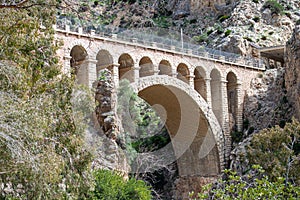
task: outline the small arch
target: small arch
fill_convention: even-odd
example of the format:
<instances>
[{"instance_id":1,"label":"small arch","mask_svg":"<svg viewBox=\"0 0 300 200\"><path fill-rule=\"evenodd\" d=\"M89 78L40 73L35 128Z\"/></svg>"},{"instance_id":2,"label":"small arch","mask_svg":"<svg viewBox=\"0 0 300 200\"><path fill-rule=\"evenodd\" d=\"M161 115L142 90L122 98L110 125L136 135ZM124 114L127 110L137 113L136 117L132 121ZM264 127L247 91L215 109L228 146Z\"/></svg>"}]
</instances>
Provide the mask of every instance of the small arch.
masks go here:
<instances>
[{"instance_id":1,"label":"small arch","mask_svg":"<svg viewBox=\"0 0 300 200\"><path fill-rule=\"evenodd\" d=\"M134 73L133 69L134 65L134 62L132 58L129 54L125 53L121 55L118 60L119 68L119 79L127 79L131 82L134 82Z\"/></svg>"},{"instance_id":2,"label":"small arch","mask_svg":"<svg viewBox=\"0 0 300 200\"><path fill-rule=\"evenodd\" d=\"M172 68L170 63L168 63L170 62L166 60L162 60L159 64L159 75L165 75L172 76Z\"/></svg>"},{"instance_id":3,"label":"small arch","mask_svg":"<svg viewBox=\"0 0 300 200\"><path fill-rule=\"evenodd\" d=\"M113 59L111 54L106 50L100 50L97 55L96 57L97 63L96 69L97 73L97 77L100 75L98 74L101 69L108 68L113 64Z\"/></svg>"},{"instance_id":4,"label":"small arch","mask_svg":"<svg viewBox=\"0 0 300 200\"><path fill-rule=\"evenodd\" d=\"M227 75L226 79L227 81L227 97L228 105L229 121L230 129L232 130L236 130L237 116L238 110L238 106L237 81L237 76L233 72L229 72Z\"/></svg>"},{"instance_id":5,"label":"small arch","mask_svg":"<svg viewBox=\"0 0 300 200\"><path fill-rule=\"evenodd\" d=\"M70 52L71 60L70 58L71 73L74 74L75 74L77 81L79 84L88 84L88 75L85 69L87 66L85 62L85 61L88 57L88 54L86 50L83 46L79 45L77 45L73 47Z\"/></svg>"},{"instance_id":6,"label":"small arch","mask_svg":"<svg viewBox=\"0 0 300 200\"><path fill-rule=\"evenodd\" d=\"M190 73L187 65L183 63L180 63L177 68L177 78L183 81L188 84L189 84L189 79Z\"/></svg>"},{"instance_id":7,"label":"small arch","mask_svg":"<svg viewBox=\"0 0 300 200\"><path fill-rule=\"evenodd\" d=\"M211 93L212 105L212 109L219 123L222 124L223 120L223 115L222 108L223 102L222 98L221 79L221 75L220 71L215 68L211 71L210 77L211 79Z\"/></svg>"},{"instance_id":8,"label":"small arch","mask_svg":"<svg viewBox=\"0 0 300 200\"><path fill-rule=\"evenodd\" d=\"M148 57L145 57L141 58L141 59L139 63L140 70L139 71L139 76L142 77L154 75L154 66L152 60Z\"/></svg>"},{"instance_id":9,"label":"small arch","mask_svg":"<svg viewBox=\"0 0 300 200\"><path fill-rule=\"evenodd\" d=\"M198 66L198 67L195 68L194 73L194 88L207 102L207 87L205 77L205 72L203 68Z\"/></svg>"}]
</instances>

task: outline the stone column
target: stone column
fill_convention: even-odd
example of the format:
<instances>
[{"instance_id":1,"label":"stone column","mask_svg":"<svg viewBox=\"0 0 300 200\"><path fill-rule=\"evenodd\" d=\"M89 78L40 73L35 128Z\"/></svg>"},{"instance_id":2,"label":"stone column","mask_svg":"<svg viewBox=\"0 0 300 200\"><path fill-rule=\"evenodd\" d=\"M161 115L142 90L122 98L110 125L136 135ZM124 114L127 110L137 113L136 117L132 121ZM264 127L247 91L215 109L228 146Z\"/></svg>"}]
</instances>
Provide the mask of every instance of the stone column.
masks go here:
<instances>
[{"instance_id":1,"label":"stone column","mask_svg":"<svg viewBox=\"0 0 300 200\"><path fill-rule=\"evenodd\" d=\"M71 66L70 62L72 58L70 55L66 54L65 55L63 58L64 62L63 60L64 64L63 62L63 72L69 76L70 74L71 76Z\"/></svg>"},{"instance_id":2,"label":"stone column","mask_svg":"<svg viewBox=\"0 0 300 200\"><path fill-rule=\"evenodd\" d=\"M221 125L223 129L226 132L224 133L228 133L228 106L227 89L227 82L229 82L225 79L222 79L221 82L221 91L222 107L222 117L223 115L222 123Z\"/></svg>"},{"instance_id":3,"label":"stone column","mask_svg":"<svg viewBox=\"0 0 300 200\"><path fill-rule=\"evenodd\" d=\"M116 63L115 63L110 66L112 73L112 80L116 88L120 87L119 86L119 68L120 64Z\"/></svg>"},{"instance_id":4,"label":"stone column","mask_svg":"<svg viewBox=\"0 0 300 200\"><path fill-rule=\"evenodd\" d=\"M239 81L237 81L236 92L237 98L237 102L236 109L237 107L236 116L236 121L237 131L241 132L243 129L243 107L242 90L242 83Z\"/></svg>"},{"instance_id":5,"label":"stone column","mask_svg":"<svg viewBox=\"0 0 300 200\"><path fill-rule=\"evenodd\" d=\"M229 164L228 163L231 149L231 135L230 135L228 123L229 123L228 108L227 87L227 82L229 82L225 79L221 79L221 89L222 107L222 114L223 116L222 123L221 125L224 133L225 139L225 165Z\"/></svg>"},{"instance_id":6,"label":"stone column","mask_svg":"<svg viewBox=\"0 0 300 200\"><path fill-rule=\"evenodd\" d=\"M188 75L187 78L188 78L188 82L191 88L192 86L193 90L195 86L194 84L194 80L195 76L193 75Z\"/></svg>"},{"instance_id":7,"label":"stone column","mask_svg":"<svg viewBox=\"0 0 300 200\"><path fill-rule=\"evenodd\" d=\"M158 68L154 68L154 75L158 75L160 71Z\"/></svg>"},{"instance_id":8,"label":"stone column","mask_svg":"<svg viewBox=\"0 0 300 200\"><path fill-rule=\"evenodd\" d=\"M179 73L176 72L172 72L171 76L175 78L177 78L177 74Z\"/></svg>"},{"instance_id":9,"label":"stone column","mask_svg":"<svg viewBox=\"0 0 300 200\"><path fill-rule=\"evenodd\" d=\"M140 69L139 65L135 63L133 69L133 82L138 82L138 80L140 77L139 71Z\"/></svg>"},{"instance_id":10,"label":"stone column","mask_svg":"<svg viewBox=\"0 0 300 200\"><path fill-rule=\"evenodd\" d=\"M82 76L82 83L86 85L90 88L94 87L93 86L93 81L94 83L97 79L97 73L96 66L98 61L96 60L91 59L87 59L81 64L82 72L84 76L83 78Z\"/></svg>"},{"instance_id":11,"label":"stone column","mask_svg":"<svg viewBox=\"0 0 300 200\"><path fill-rule=\"evenodd\" d=\"M207 103L210 109L211 108L212 110L212 106L211 91L211 83L210 85L211 81L211 78L207 78L205 79L206 87L206 91Z\"/></svg>"}]
</instances>

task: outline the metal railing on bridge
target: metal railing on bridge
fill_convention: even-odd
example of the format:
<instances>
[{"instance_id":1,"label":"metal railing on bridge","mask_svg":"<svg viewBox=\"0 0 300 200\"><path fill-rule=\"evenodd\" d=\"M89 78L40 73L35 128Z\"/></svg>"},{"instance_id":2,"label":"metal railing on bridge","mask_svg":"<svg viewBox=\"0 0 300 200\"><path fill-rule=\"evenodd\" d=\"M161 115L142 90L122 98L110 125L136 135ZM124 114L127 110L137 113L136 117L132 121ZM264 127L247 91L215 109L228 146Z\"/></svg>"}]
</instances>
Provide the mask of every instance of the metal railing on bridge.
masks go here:
<instances>
[{"instance_id":1,"label":"metal railing on bridge","mask_svg":"<svg viewBox=\"0 0 300 200\"><path fill-rule=\"evenodd\" d=\"M90 36L99 37L110 38L119 41L134 43L142 45L149 46L165 50L168 50L180 53L202 57L212 59L224 61L231 63L237 64L260 69L264 69L264 65L262 60L258 58L241 56L240 54L236 54L223 51L202 46L197 44L193 44L190 40L186 39L182 42L179 34L170 34L166 36L161 36L162 34L158 30L152 29L140 30L125 29L117 27L109 26L88 26L82 27L78 25L73 25L68 23L64 20L58 20L56 24L56 29L80 34L85 34Z\"/></svg>"}]
</instances>

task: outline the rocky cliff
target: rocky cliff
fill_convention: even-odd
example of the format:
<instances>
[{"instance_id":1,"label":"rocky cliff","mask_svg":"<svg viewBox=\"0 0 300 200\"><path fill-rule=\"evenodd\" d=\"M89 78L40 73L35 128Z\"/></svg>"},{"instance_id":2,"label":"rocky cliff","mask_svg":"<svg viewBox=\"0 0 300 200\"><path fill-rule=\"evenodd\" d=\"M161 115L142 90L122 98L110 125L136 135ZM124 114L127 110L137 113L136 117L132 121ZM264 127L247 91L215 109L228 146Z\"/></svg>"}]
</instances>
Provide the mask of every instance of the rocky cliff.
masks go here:
<instances>
[{"instance_id":1,"label":"rocky cliff","mask_svg":"<svg viewBox=\"0 0 300 200\"><path fill-rule=\"evenodd\" d=\"M293 108L293 113L298 120L300 120L300 21L299 21L296 26L293 34L291 38L288 42L286 47L285 60L286 61L285 66L286 73L285 76L285 83L287 90L287 94L292 104Z\"/></svg>"},{"instance_id":2,"label":"rocky cliff","mask_svg":"<svg viewBox=\"0 0 300 200\"><path fill-rule=\"evenodd\" d=\"M166 31L176 31L179 33L182 28L183 32L199 44L245 55L253 53L251 46L268 46L283 45L291 36L295 23L300 17L300 2L297 0L230 0L154 0L145 1L141 0L117 1L110 0L102 1L86 1L75 3L71 13L65 9L59 10L58 15L67 15L70 24L74 25L80 23L85 26L96 27L101 24L117 27L134 29L132 28L158 27L166 29ZM74 14L74 10L79 11Z\"/></svg>"}]
</instances>

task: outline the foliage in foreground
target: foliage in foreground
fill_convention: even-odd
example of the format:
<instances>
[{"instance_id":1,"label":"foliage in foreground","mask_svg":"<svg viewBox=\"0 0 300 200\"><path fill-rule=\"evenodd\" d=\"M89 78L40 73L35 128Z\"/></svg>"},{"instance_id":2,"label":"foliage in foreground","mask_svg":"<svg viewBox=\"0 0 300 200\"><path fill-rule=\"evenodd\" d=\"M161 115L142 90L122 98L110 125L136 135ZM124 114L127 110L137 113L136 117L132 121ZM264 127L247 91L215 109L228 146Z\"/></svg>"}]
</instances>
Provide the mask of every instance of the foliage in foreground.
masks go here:
<instances>
[{"instance_id":1,"label":"foliage in foreground","mask_svg":"<svg viewBox=\"0 0 300 200\"><path fill-rule=\"evenodd\" d=\"M237 173L230 170L225 170L223 179L212 185L205 186L203 193L198 194L198 199L281 199L298 199L300 195L300 188L299 184L300 178L299 172L300 166L300 155L300 124L297 120L292 119L291 123L286 123L284 129L278 126L268 129L266 129L254 135L250 143L246 147L246 153L244 162L253 167L247 171L243 171L244 175L240 176Z\"/></svg>"},{"instance_id":2,"label":"foliage in foreground","mask_svg":"<svg viewBox=\"0 0 300 200\"><path fill-rule=\"evenodd\" d=\"M286 123L285 127L283 128L276 126L270 129L266 129L254 135L249 146L246 147L247 151L247 156L249 160L250 165L257 164L261 166L265 169L267 174L272 181L275 181L278 177L282 176L288 181L298 185L300 185L300 176L299 172L300 168L300 123L296 119L292 119L292 123Z\"/></svg>"},{"instance_id":3,"label":"foliage in foreground","mask_svg":"<svg viewBox=\"0 0 300 200\"><path fill-rule=\"evenodd\" d=\"M95 190L93 194L93 199L105 200L109 199L124 200L150 200L151 198L151 192L150 188L146 185L144 181L134 179L124 180L123 177L116 173L108 170L99 170L94 173L96 185L95 186Z\"/></svg>"},{"instance_id":4,"label":"foliage in foreground","mask_svg":"<svg viewBox=\"0 0 300 200\"><path fill-rule=\"evenodd\" d=\"M87 118L81 108L73 105L89 105L78 101L84 100L80 98L73 98L75 86L73 79L60 73L60 68L56 54L59 42L54 40L54 31L51 25L55 23L55 6L48 6L56 4L54 0L29 0L22 4L22 8L7 7L0 10L0 121L0 199L75 199L86 198L93 186L92 177L89 168L92 155L84 146L84 123Z\"/></svg>"},{"instance_id":5,"label":"foliage in foreground","mask_svg":"<svg viewBox=\"0 0 300 200\"><path fill-rule=\"evenodd\" d=\"M254 165L250 173L242 176L237 175L236 172L229 170L224 170L224 178L213 185L208 185L204 187L203 192L198 194L198 199L221 199L225 200L238 199L252 200L263 199L271 199L275 200L280 199L298 199L300 195L300 186L294 186L290 183L286 183L283 177L278 177L276 181L271 181L267 175L263 175L265 171L258 165Z\"/></svg>"}]
</instances>

